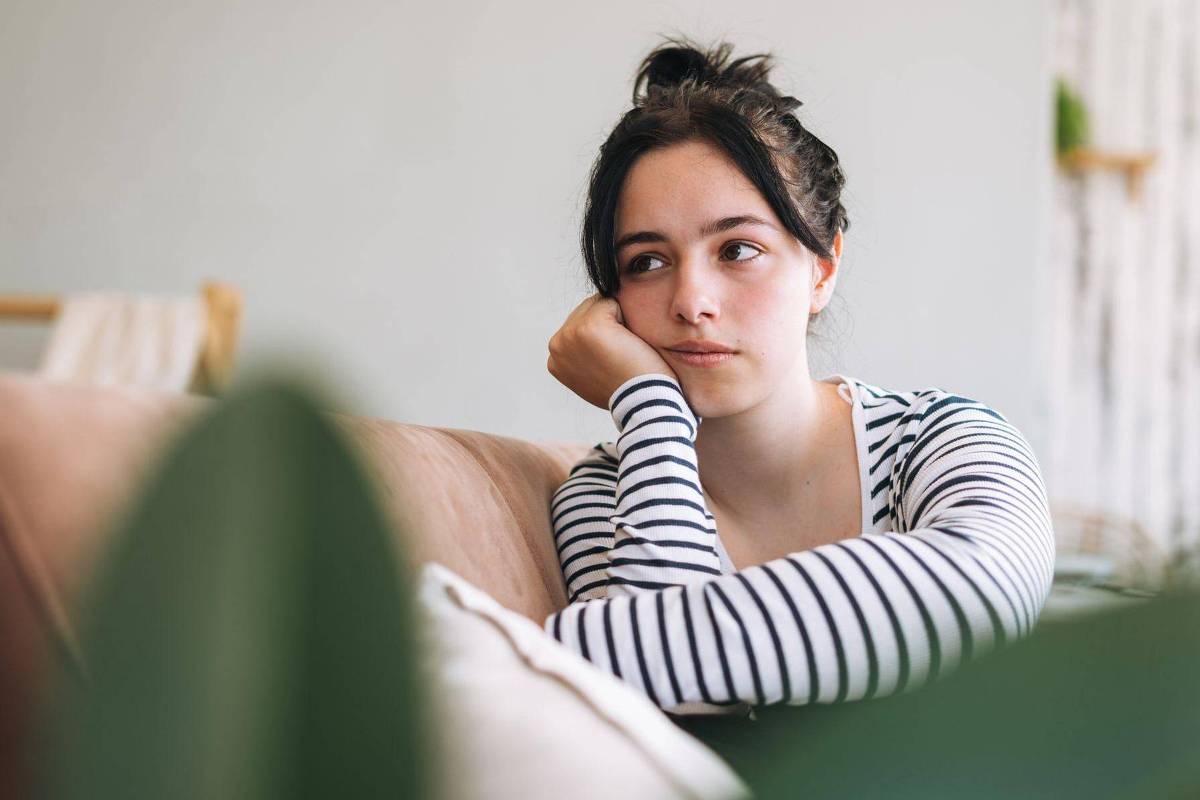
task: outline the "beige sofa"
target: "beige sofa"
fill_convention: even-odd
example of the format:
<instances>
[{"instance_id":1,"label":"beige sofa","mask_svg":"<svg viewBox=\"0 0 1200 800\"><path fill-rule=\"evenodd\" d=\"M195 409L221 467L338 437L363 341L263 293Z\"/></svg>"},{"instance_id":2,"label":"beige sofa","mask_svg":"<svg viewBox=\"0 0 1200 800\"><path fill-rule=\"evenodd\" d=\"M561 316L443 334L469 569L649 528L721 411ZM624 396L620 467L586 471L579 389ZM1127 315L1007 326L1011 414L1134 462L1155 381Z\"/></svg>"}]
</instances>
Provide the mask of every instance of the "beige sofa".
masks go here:
<instances>
[{"instance_id":1,"label":"beige sofa","mask_svg":"<svg viewBox=\"0 0 1200 800\"><path fill-rule=\"evenodd\" d=\"M122 507L179 425L209 406L205 398L137 390L58 384L15 373L0 374L0 710L0 797L23 797L28 795L34 699L43 686L48 659L68 657L76 639L72 601L104 541L107 520ZM476 432L333 415L366 456L395 529L412 538L399 548L417 562L437 561L493 596L497 601L539 623L567 601L553 543L548 509L550 496L588 445L533 442Z\"/></svg>"}]
</instances>

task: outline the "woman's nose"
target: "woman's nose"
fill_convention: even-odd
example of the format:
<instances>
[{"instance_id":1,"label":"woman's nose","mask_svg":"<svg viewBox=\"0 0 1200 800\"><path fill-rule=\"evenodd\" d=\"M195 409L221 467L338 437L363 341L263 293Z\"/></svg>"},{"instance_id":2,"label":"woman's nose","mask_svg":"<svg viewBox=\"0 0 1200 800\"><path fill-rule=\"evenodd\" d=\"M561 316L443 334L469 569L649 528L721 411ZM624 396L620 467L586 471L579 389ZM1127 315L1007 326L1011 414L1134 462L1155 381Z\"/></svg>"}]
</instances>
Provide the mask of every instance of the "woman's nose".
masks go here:
<instances>
[{"instance_id":1,"label":"woman's nose","mask_svg":"<svg viewBox=\"0 0 1200 800\"><path fill-rule=\"evenodd\" d=\"M717 296L716 277L705 265L693 260L682 263L676 273L676 281L673 289L672 306L671 310L673 315L691 324L697 324L704 315L715 321L719 318L719 305Z\"/></svg>"}]
</instances>

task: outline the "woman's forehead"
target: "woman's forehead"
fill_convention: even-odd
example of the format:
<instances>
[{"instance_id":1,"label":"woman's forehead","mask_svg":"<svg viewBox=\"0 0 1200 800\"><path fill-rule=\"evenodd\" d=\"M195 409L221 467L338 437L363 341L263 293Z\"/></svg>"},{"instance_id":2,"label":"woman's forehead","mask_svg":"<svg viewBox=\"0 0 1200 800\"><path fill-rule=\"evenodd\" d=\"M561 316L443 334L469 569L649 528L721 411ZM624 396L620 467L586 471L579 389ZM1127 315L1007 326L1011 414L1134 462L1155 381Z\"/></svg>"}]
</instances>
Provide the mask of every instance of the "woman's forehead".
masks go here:
<instances>
[{"instance_id":1,"label":"woman's forehead","mask_svg":"<svg viewBox=\"0 0 1200 800\"><path fill-rule=\"evenodd\" d=\"M695 226L731 216L750 215L764 218L778 226L778 219L758 190L723 151L706 142L690 141L646 152L634 164L626 177L617 205L616 223L618 235L628 233L624 228Z\"/></svg>"},{"instance_id":2,"label":"woman's forehead","mask_svg":"<svg viewBox=\"0 0 1200 800\"><path fill-rule=\"evenodd\" d=\"M711 188L754 192L755 188L729 155L716 146L704 141L687 141L647 151L635 161L626 177L625 188L637 194L668 194L679 191L682 186L706 185Z\"/></svg>"}]
</instances>

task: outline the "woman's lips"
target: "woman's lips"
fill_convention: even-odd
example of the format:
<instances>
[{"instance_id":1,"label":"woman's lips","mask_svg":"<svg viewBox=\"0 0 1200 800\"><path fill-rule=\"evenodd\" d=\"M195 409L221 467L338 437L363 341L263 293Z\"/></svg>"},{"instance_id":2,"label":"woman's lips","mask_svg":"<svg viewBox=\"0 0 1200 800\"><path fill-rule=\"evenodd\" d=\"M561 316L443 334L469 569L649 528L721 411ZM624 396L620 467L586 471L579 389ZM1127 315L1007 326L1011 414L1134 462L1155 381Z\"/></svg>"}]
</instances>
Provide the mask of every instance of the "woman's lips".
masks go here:
<instances>
[{"instance_id":1,"label":"woman's lips","mask_svg":"<svg viewBox=\"0 0 1200 800\"><path fill-rule=\"evenodd\" d=\"M671 355L676 359L687 365L701 367L710 367L719 365L733 358L737 353L712 352L702 353L668 350Z\"/></svg>"}]
</instances>

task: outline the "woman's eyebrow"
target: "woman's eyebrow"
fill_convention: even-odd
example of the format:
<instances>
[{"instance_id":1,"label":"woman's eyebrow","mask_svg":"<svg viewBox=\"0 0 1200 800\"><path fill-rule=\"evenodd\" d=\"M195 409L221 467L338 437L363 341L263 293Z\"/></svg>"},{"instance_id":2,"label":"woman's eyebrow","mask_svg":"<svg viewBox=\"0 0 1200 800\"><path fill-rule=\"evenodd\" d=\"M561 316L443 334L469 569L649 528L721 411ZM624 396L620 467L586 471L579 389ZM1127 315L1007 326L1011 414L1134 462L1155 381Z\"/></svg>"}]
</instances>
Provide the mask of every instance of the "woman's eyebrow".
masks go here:
<instances>
[{"instance_id":1,"label":"woman's eyebrow","mask_svg":"<svg viewBox=\"0 0 1200 800\"><path fill-rule=\"evenodd\" d=\"M703 238L744 225L758 225L765 226L777 231L778 227L768 221L753 215L739 215L719 219L707 223L700 228L699 235ZM617 240L615 247L615 253L627 246L638 243L667 241L667 237L660 232L652 231L640 231L624 235Z\"/></svg>"}]
</instances>

